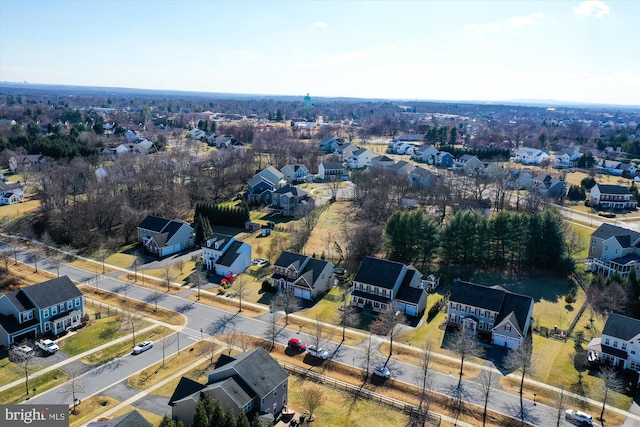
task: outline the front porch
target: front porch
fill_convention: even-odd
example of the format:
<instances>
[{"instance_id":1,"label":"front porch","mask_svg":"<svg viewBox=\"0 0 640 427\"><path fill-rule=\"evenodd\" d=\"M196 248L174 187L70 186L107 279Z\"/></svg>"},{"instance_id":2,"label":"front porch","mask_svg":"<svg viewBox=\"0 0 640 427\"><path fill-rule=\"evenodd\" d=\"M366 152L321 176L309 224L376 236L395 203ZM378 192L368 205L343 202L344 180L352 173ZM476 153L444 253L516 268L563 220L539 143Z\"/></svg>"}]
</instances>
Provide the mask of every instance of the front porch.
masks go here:
<instances>
[{"instance_id":1,"label":"front porch","mask_svg":"<svg viewBox=\"0 0 640 427\"><path fill-rule=\"evenodd\" d=\"M64 313L48 322L45 325L45 331L51 331L54 335L58 335L68 329L76 327L80 325L82 316L81 312L77 310L74 310L68 313Z\"/></svg>"}]
</instances>

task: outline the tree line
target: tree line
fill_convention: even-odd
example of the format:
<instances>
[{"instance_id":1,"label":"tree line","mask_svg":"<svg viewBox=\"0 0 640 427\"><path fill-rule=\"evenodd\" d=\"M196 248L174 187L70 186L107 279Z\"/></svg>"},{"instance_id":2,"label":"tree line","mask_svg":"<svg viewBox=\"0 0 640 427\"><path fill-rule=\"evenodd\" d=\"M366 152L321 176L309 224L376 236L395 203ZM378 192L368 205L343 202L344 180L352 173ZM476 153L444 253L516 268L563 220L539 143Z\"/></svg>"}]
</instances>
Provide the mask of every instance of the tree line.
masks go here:
<instances>
[{"instance_id":1,"label":"tree line","mask_svg":"<svg viewBox=\"0 0 640 427\"><path fill-rule=\"evenodd\" d=\"M384 246L390 259L395 261L412 262L425 265L437 254L443 263L457 265L472 265L482 268L507 269L513 271L523 271L537 269L554 270L561 274L567 274L573 270L574 265L565 243L565 227L560 213L553 208L549 207L540 212L530 213L503 210L489 217L477 210L460 210L447 221L440 226L422 211L398 212L391 215L384 228Z\"/></svg>"}]
</instances>

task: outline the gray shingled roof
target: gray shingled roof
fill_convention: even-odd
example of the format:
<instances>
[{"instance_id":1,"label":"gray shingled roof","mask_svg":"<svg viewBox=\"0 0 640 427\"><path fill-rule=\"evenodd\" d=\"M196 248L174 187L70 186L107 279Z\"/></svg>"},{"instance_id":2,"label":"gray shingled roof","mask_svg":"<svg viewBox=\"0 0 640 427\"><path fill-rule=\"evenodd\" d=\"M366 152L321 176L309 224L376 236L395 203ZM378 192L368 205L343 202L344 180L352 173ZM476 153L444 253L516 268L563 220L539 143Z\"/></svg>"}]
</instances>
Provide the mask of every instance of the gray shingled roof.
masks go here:
<instances>
[{"instance_id":1,"label":"gray shingled roof","mask_svg":"<svg viewBox=\"0 0 640 427\"><path fill-rule=\"evenodd\" d=\"M276 261L275 260L274 266L283 267L285 268L293 264L299 270L304 261L306 260L307 256L301 255L293 252L283 251Z\"/></svg>"},{"instance_id":2,"label":"gray shingled roof","mask_svg":"<svg viewBox=\"0 0 640 427\"><path fill-rule=\"evenodd\" d=\"M410 286L410 284L415 275L421 276L417 270L410 269L405 276L401 285L398 293L396 296L396 300L418 304L423 295L425 291L421 288L415 288Z\"/></svg>"},{"instance_id":3,"label":"gray shingled roof","mask_svg":"<svg viewBox=\"0 0 640 427\"><path fill-rule=\"evenodd\" d=\"M640 334L640 320L618 314L612 313L609 316L602 332L603 335L607 335L627 341Z\"/></svg>"},{"instance_id":4,"label":"gray shingled roof","mask_svg":"<svg viewBox=\"0 0 640 427\"><path fill-rule=\"evenodd\" d=\"M610 194L623 195L630 194L629 189L623 186L622 186L603 184L595 184L597 185L599 189L601 194Z\"/></svg>"},{"instance_id":5,"label":"gray shingled roof","mask_svg":"<svg viewBox=\"0 0 640 427\"><path fill-rule=\"evenodd\" d=\"M224 253L215 263L223 266L230 267L233 263L239 256L238 252L240 248L244 243L240 241L234 241L230 246Z\"/></svg>"},{"instance_id":6,"label":"gray shingled roof","mask_svg":"<svg viewBox=\"0 0 640 427\"><path fill-rule=\"evenodd\" d=\"M592 237L598 238L604 240L605 240L613 236L630 236L630 240L633 242L640 238L640 233L632 230L613 225L607 223L603 223L599 228L592 233Z\"/></svg>"},{"instance_id":7,"label":"gray shingled roof","mask_svg":"<svg viewBox=\"0 0 640 427\"><path fill-rule=\"evenodd\" d=\"M505 293L500 290L476 284L460 281L456 281L453 285L451 292L450 301L481 308L495 312L499 312L502 306Z\"/></svg>"},{"instance_id":8,"label":"gray shingled roof","mask_svg":"<svg viewBox=\"0 0 640 427\"><path fill-rule=\"evenodd\" d=\"M39 308L46 308L78 297L82 297L82 293L72 282L66 275L65 276L34 285L21 289L20 292L24 292L29 299Z\"/></svg>"},{"instance_id":9,"label":"gray shingled roof","mask_svg":"<svg viewBox=\"0 0 640 427\"><path fill-rule=\"evenodd\" d=\"M372 285L389 289L393 289L394 285L403 269L404 264L392 261L368 257L366 257L363 261L353 281Z\"/></svg>"},{"instance_id":10,"label":"gray shingled roof","mask_svg":"<svg viewBox=\"0 0 640 427\"><path fill-rule=\"evenodd\" d=\"M138 227L144 229L153 231L158 232L162 231L169 221L169 220L158 217L157 216L149 215L138 225Z\"/></svg>"}]
</instances>

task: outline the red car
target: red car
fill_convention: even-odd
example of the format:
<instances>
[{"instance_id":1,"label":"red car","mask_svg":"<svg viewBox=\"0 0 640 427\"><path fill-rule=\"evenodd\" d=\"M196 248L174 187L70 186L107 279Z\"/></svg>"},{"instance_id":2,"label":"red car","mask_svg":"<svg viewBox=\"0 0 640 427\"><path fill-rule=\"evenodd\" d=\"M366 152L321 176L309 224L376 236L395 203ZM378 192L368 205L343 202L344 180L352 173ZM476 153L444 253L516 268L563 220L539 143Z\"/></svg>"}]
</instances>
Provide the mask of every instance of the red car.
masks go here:
<instances>
[{"instance_id":1,"label":"red car","mask_svg":"<svg viewBox=\"0 0 640 427\"><path fill-rule=\"evenodd\" d=\"M237 275L233 274L229 274L225 276L221 281L222 284L231 283L237 278Z\"/></svg>"},{"instance_id":2,"label":"red car","mask_svg":"<svg viewBox=\"0 0 640 427\"><path fill-rule=\"evenodd\" d=\"M304 352L306 349L306 343L305 343L301 341L297 338L291 338L288 342L288 346L293 349L299 352Z\"/></svg>"}]
</instances>

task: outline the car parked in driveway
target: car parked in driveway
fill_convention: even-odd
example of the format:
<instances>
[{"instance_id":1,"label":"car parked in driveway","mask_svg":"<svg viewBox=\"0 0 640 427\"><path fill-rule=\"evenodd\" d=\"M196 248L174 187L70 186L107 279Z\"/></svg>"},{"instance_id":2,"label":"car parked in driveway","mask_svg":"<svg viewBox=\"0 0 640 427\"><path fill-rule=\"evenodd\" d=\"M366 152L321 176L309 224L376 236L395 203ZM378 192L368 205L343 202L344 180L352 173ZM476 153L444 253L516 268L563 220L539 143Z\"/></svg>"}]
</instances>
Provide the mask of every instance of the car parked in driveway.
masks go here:
<instances>
[{"instance_id":1,"label":"car parked in driveway","mask_svg":"<svg viewBox=\"0 0 640 427\"><path fill-rule=\"evenodd\" d=\"M377 376L386 378L390 378L391 374L389 370L386 366L375 366L373 370L373 374Z\"/></svg>"},{"instance_id":2,"label":"car parked in driveway","mask_svg":"<svg viewBox=\"0 0 640 427\"><path fill-rule=\"evenodd\" d=\"M303 352L305 351L307 347L306 343L303 342L297 338L291 338L288 342L288 347L298 352Z\"/></svg>"},{"instance_id":3,"label":"car parked in driveway","mask_svg":"<svg viewBox=\"0 0 640 427\"><path fill-rule=\"evenodd\" d=\"M262 258L256 258L252 260L253 265L255 265L258 267L263 267L268 265L269 263L270 262L266 259Z\"/></svg>"},{"instance_id":4,"label":"car parked in driveway","mask_svg":"<svg viewBox=\"0 0 640 427\"><path fill-rule=\"evenodd\" d=\"M572 409L567 409L565 412L565 418L570 421L579 425L584 426L593 426L593 420L592 416L581 411L576 410Z\"/></svg>"},{"instance_id":5,"label":"car parked in driveway","mask_svg":"<svg viewBox=\"0 0 640 427\"><path fill-rule=\"evenodd\" d=\"M133 352L133 354L139 354L152 348L153 346L153 342L151 341L143 341L134 347Z\"/></svg>"},{"instance_id":6,"label":"car parked in driveway","mask_svg":"<svg viewBox=\"0 0 640 427\"><path fill-rule=\"evenodd\" d=\"M337 276L342 276L346 274L346 269L339 267L337 267L333 269L333 273Z\"/></svg>"},{"instance_id":7,"label":"car parked in driveway","mask_svg":"<svg viewBox=\"0 0 640 427\"><path fill-rule=\"evenodd\" d=\"M307 353L318 358L325 360L329 358L330 357L330 353L326 350L322 348L318 347L314 345L310 345L307 349Z\"/></svg>"},{"instance_id":8,"label":"car parked in driveway","mask_svg":"<svg viewBox=\"0 0 640 427\"><path fill-rule=\"evenodd\" d=\"M34 350L31 346L27 345L20 345L12 348L11 351L15 354L20 357L30 357L34 355Z\"/></svg>"},{"instance_id":9,"label":"car parked in driveway","mask_svg":"<svg viewBox=\"0 0 640 427\"><path fill-rule=\"evenodd\" d=\"M41 339L37 341L36 340L36 345L41 349L49 353L54 353L58 351L59 350L59 346L53 341L49 339Z\"/></svg>"}]
</instances>

